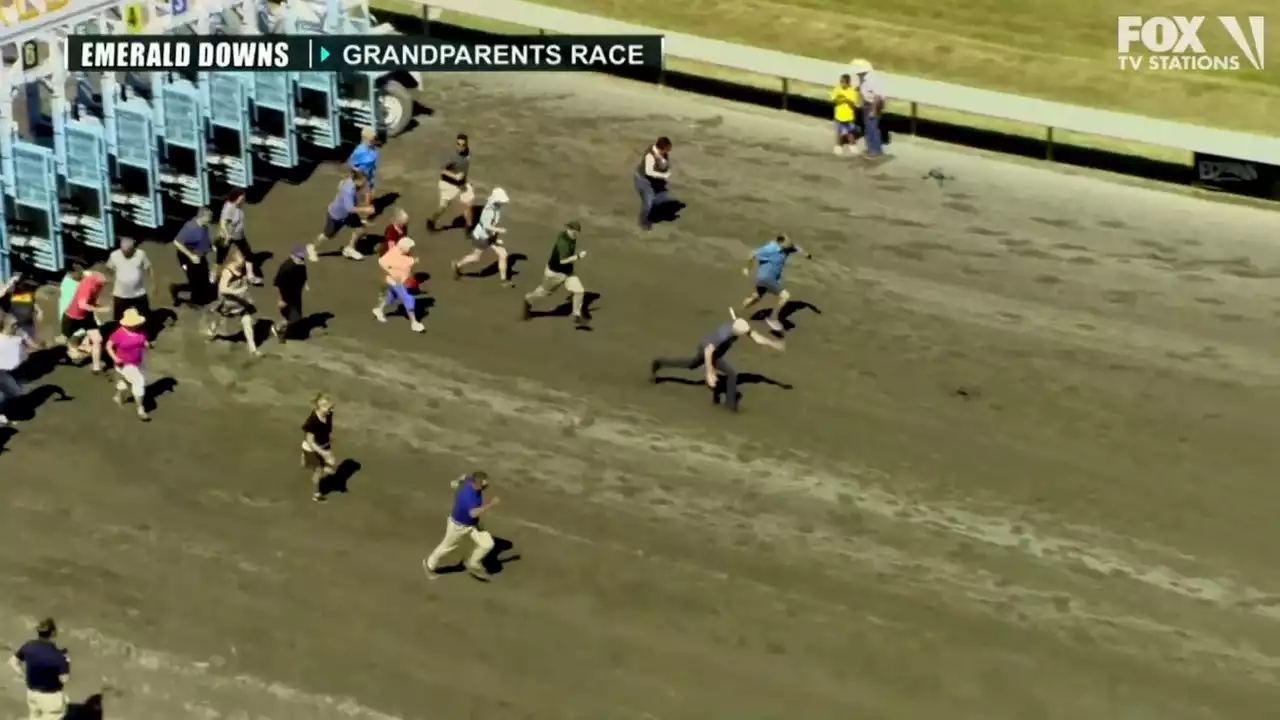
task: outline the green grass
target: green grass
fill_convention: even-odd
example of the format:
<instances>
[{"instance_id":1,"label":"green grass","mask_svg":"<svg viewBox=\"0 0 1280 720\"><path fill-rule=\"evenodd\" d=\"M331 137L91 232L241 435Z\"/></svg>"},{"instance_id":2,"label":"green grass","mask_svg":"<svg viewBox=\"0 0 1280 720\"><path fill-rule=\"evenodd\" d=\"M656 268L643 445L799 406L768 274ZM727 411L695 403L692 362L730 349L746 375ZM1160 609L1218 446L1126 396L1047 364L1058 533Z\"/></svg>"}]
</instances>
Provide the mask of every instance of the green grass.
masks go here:
<instances>
[{"instance_id":1,"label":"green grass","mask_svg":"<svg viewBox=\"0 0 1280 720\"><path fill-rule=\"evenodd\" d=\"M1004 6L1003 0L971 0L961 9L937 3L925 14L923 0L893 4L896 21L916 25L914 34L882 14L875 21L850 19L880 7L880 0L851 0L843 14L835 13L833 0L792 0L786 4L755 0L727 3L709 0L665 2L665 12L646 14L614 0L547 0L547 4L685 32L844 61L856 54L888 71L1218 127L1275 132L1275 117L1280 117L1280 73L1182 74L1160 75L1119 70L1115 55L1115 10L1107 10L1101 0L1082 0L1083 5L1065 10L1046 0L1011 0L1005 10L1025 5L1044 12L995 13L1003 22L979 22L983 14ZM1054 142L1189 165L1193 159L1187 151L1058 130ZM917 110L919 118L1041 140L1046 127L920 105ZM669 57L669 69L777 90L780 79ZM440 21L491 32L510 34L536 30L515 24L446 11ZM1044 16L1048 25L1073 28L1056 36L1018 42ZM374 0L375 11L419 15L420 6L393 0ZM1230 38L1207 22L1201 38L1209 48L1233 48ZM1151 12L1196 14L1185 0L1163 0L1164 9ZM825 97L827 88L792 82L789 89L795 94ZM841 17L846 27L835 33L815 30L824 17L836 28ZM909 102L890 102L890 112L909 115ZM1241 0L1235 15L1248 14L1252 0ZM1203 15L1231 8L1205 8ZM1084 16L1101 19L1091 24L1081 21ZM937 28L950 28L945 41ZM1072 17L1081 25L1067 24Z\"/></svg>"}]
</instances>

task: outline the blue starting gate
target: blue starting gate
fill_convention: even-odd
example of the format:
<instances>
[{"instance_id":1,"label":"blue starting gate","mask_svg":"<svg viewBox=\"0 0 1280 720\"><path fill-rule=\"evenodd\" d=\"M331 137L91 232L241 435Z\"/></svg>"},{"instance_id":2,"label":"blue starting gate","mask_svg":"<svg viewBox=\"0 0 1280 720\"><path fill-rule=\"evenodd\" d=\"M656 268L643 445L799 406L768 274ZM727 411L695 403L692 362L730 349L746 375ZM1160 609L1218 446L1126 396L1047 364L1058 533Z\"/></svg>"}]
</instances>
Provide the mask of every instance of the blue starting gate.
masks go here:
<instances>
[{"instance_id":1,"label":"blue starting gate","mask_svg":"<svg viewBox=\"0 0 1280 720\"><path fill-rule=\"evenodd\" d=\"M295 130L295 107L290 74L282 72L268 72L253 75L252 115L256 129L253 139L254 148L273 166L283 168L293 168L299 164L297 134Z\"/></svg>"},{"instance_id":2,"label":"blue starting gate","mask_svg":"<svg viewBox=\"0 0 1280 720\"><path fill-rule=\"evenodd\" d=\"M202 101L208 123L208 152L206 156L209 169L214 178L229 186L246 189L252 185L254 179L250 124L249 75L214 72L206 74L201 83Z\"/></svg>"},{"instance_id":3,"label":"blue starting gate","mask_svg":"<svg viewBox=\"0 0 1280 720\"><path fill-rule=\"evenodd\" d=\"M338 148L341 138L337 98L338 94L337 76L331 72L299 72L297 76L297 103L305 114L295 120L304 140L317 147L329 149Z\"/></svg>"},{"instance_id":4,"label":"blue starting gate","mask_svg":"<svg viewBox=\"0 0 1280 720\"><path fill-rule=\"evenodd\" d=\"M206 140L200 93L196 86L183 78L163 83L159 94L160 112L156 128L160 138L161 186L169 196L186 205L199 208L210 204L210 195L206 156Z\"/></svg>"},{"instance_id":5,"label":"blue starting gate","mask_svg":"<svg viewBox=\"0 0 1280 720\"><path fill-rule=\"evenodd\" d=\"M121 102L110 94L105 97L108 153L113 162L110 173L113 204L129 222L140 228L157 229L163 224L164 216L161 193L157 138L151 105L143 100L135 98Z\"/></svg>"},{"instance_id":6,"label":"blue starting gate","mask_svg":"<svg viewBox=\"0 0 1280 720\"><path fill-rule=\"evenodd\" d=\"M105 127L98 119L68 120L63 114L54 117L55 157L59 176L63 178L61 219L65 238L95 249L108 250L114 245L114 222L109 182L110 174Z\"/></svg>"},{"instance_id":7,"label":"blue starting gate","mask_svg":"<svg viewBox=\"0 0 1280 720\"><path fill-rule=\"evenodd\" d=\"M15 140L10 135L3 143L6 147L3 175L6 185L13 190L7 195L6 230L9 251L33 267L50 272L60 271L63 267L63 250L56 162L53 150L27 141Z\"/></svg>"}]
</instances>

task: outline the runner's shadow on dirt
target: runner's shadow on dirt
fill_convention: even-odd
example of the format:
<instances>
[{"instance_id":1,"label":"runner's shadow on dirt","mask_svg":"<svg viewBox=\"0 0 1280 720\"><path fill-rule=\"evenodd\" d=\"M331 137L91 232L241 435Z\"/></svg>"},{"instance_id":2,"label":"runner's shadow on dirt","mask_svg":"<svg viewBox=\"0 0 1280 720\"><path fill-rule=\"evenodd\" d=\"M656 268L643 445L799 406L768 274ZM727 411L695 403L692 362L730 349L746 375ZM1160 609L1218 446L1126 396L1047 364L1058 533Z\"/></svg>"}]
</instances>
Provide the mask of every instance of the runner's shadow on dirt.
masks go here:
<instances>
[{"instance_id":1,"label":"runner's shadow on dirt","mask_svg":"<svg viewBox=\"0 0 1280 720\"><path fill-rule=\"evenodd\" d=\"M10 427L0 428L0 455L6 450L9 440L17 434L17 430Z\"/></svg>"},{"instance_id":2,"label":"runner's shadow on dirt","mask_svg":"<svg viewBox=\"0 0 1280 720\"><path fill-rule=\"evenodd\" d=\"M519 274L516 268L519 263L528 259L527 255L520 253L510 253L508 256L508 269L509 277L513 278ZM498 265L495 260L482 269L470 274L471 277L491 277L497 274L498 270Z\"/></svg>"},{"instance_id":3,"label":"runner's shadow on dirt","mask_svg":"<svg viewBox=\"0 0 1280 720\"><path fill-rule=\"evenodd\" d=\"M324 495L337 494L347 494L352 480L362 468L361 463L352 459L343 459L332 474L322 478L319 484L319 492Z\"/></svg>"},{"instance_id":4,"label":"runner's shadow on dirt","mask_svg":"<svg viewBox=\"0 0 1280 720\"><path fill-rule=\"evenodd\" d=\"M376 198L373 203L374 209L374 217L378 217L388 209L392 207L401 197L398 192L388 192Z\"/></svg>"},{"instance_id":5,"label":"runner's shadow on dirt","mask_svg":"<svg viewBox=\"0 0 1280 720\"><path fill-rule=\"evenodd\" d=\"M791 319L794 315L803 311L810 311L817 315L823 314L819 307L807 302L791 300L783 308L779 314L779 321L787 332L795 329L796 325ZM754 321L763 321L771 314L772 310L765 308L756 311L750 318Z\"/></svg>"},{"instance_id":6,"label":"runner's shadow on dirt","mask_svg":"<svg viewBox=\"0 0 1280 720\"><path fill-rule=\"evenodd\" d=\"M59 386L51 384L44 384L27 391L24 395L10 403L5 414L13 421L29 421L34 419L40 407L51 400L58 402L65 402L74 399Z\"/></svg>"},{"instance_id":7,"label":"runner's shadow on dirt","mask_svg":"<svg viewBox=\"0 0 1280 720\"><path fill-rule=\"evenodd\" d=\"M103 720L105 716L103 704L103 696L100 692L91 696L82 702L69 704L62 720Z\"/></svg>"},{"instance_id":8,"label":"runner's shadow on dirt","mask_svg":"<svg viewBox=\"0 0 1280 720\"><path fill-rule=\"evenodd\" d=\"M178 319L178 315L174 310L167 308L151 309L147 316L147 322L144 330L151 341L155 341L164 331L176 325Z\"/></svg>"},{"instance_id":9,"label":"runner's shadow on dirt","mask_svg":"<svg viewBox=\"0 0 1280 720\"><path fill-rule=\"evenodd\" d=\"M649 216L649 220L651 224L672 223L679 219L681 212L687 208L687 204L680 200L672 198L660 204L655 205L651 210Z\"/></svg>"},{"instance_id":10,"label":"runner's shadow on dirt","mask_svg":"<svg viewBox=\"0 0 1280 720\"><path fill-rule=\"evenodd\" d=\"M530 314L530 318L553 317L569 317L572 313L572 297L565 300L557 306L549 310L533 310ZM601 296L599 293L589 291L584 293L583 306L583 314L588 320L591 319L594 306Z\"/></svg>"},{"instance_id":11,"label":"runner's shadow on dirt","mask_svg":"<svg viewBox=\"0 0 1280 720\"><path fill-rule=\"evenodd\" d=\"M161 377L148 385L146 389L146 396L144 402L144 409L149 412L155 410L157 406L158 399L175 391L179 383L175 378L169 377Z\"/></svg>"},{"instance_id":12,"label":"runner's shadow on dirt","mask_svg":"<svg viewBox=\"0 0 1280 720\"><path fill-rule=\"evenodd\" d=\"M22 380L24 384L29 384L44 377L55 370L66 359L65 348L55 346L40 349L30 354L26 361L21 365L15 374Z\"/></svg>"},{"instance_id":13,"label":"runner's shadow on dirt","mask_svg":"<svg viewBox=\"0 0 1280 720\"><path fill-rule=\"evenodd\" d=\"M757 373L744 372L738 374L737 383L739 387L754 385L765 385L775 387L785 390L792 390L794 386ZM707 388L705 381L699 379L695 380L690 378L664 376L653 379L652 383L656 385L669 383ZM716 393L722 392L723 376L721 376L721 383L717 387Z\"/></svg>"},{"instance_id":14,"label":"runner's shadow on dirt","mask_svg":"<svg viewBox=\"0 0 1280 720\"><path fill-rule=\"evenodd\" d=\"M507 564L518 561L522 558L519 553L505 554L514 549L514 543L507 539L494 535L494 546L481 562L485 571L492 575L496 575L502 572ZM462 573L466 570L464 563L458 562L450 565L438 568L435 572L439 575Z\"/></svg>"},{"instance_id":15,"label":"runner's shadow on dirt","mask_svg":"<svg viewBox=\"0 0 1280 720\"><path fill-rule=\"evenodd\" d=\"M308 340L314 332L321 330L327 330L329 321L335 317L333 313L327 312L317 312L307 316L289 328L288 340Z\"/></svg>"}]
</instances>

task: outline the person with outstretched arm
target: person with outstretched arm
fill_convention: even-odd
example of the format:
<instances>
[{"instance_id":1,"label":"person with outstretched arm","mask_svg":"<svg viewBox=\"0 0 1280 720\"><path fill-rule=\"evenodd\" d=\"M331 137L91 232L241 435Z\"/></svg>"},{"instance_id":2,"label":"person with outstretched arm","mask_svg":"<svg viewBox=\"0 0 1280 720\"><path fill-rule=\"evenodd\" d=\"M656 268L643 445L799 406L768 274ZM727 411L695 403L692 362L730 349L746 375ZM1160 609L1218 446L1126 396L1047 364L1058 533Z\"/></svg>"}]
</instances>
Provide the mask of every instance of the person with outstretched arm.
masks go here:
<instances>
[{"instance_id":1,"label":"person with outstretched arm","mask_svg":"<svg viewBox=\"0 0 1280 720\"><path fill-rule=\"evenodd\" d=\"M650 370L650 382L659 383L658 372L665 368L677 368L690 369L705 368L705 384L712 390L713 402L718 402L720 395L724 397L723 407L735 413L738 409L737 387L738 373L724 357L740 337L748 337L755 343L781 351L785 349L784 343L754 330L746 319L738 317L731 311L732 321L722 325L701 340L696 351L692 355L683 357L662 357L652 360ZM719 381L723 375L723 386Z\"/></svg>"}]
</instances>

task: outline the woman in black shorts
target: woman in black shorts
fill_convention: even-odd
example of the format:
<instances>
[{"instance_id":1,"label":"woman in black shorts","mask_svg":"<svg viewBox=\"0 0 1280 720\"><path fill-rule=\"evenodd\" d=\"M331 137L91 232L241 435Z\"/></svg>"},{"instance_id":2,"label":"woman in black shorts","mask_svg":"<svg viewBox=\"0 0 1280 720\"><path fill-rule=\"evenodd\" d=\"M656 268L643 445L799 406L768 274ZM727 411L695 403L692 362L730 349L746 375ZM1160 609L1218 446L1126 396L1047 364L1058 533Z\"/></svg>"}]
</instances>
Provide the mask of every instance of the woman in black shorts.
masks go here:
<instances>
[{"instance_id":1,"label":"woman in black shorts","mask_svg":"<svg viewBox=\"0 0 1280 720\"><path fill-rule=\"evenodd\" d=\"M206 334L211 341L225 336L225 320L230 319L238 319L251 355L260 355L255 336L256 309L252 302L247 265L247 260L239 250L233 247L219 273L218 288L218 300L210 309Z\"/></svg>"},{"instance_id":2,"label":"woman in black shorts","mask_svg":"<svg viewBox=\"0 0 1280 720\"><path fill-rule=\"evenodd\" d=\"M311 472L311 481L314 487L313 501L322 502L326 499L324 491L321 486L322 481L337 469L337 461L331 449L334 404L325 394L318 394L313 401L312 410L302 427L304 434L301 459L302 466Z\"/></svg>"}]
</instances>

